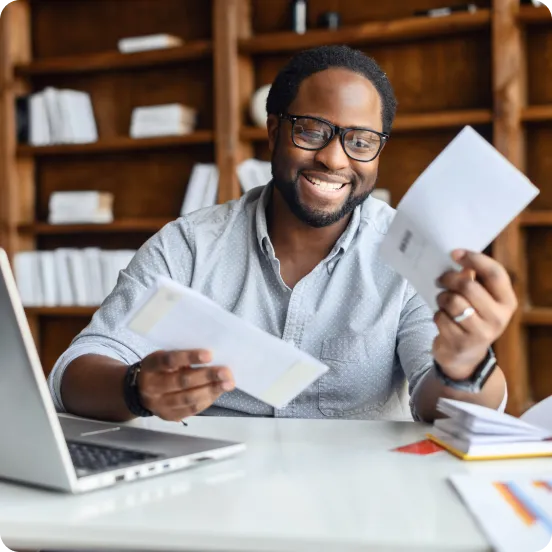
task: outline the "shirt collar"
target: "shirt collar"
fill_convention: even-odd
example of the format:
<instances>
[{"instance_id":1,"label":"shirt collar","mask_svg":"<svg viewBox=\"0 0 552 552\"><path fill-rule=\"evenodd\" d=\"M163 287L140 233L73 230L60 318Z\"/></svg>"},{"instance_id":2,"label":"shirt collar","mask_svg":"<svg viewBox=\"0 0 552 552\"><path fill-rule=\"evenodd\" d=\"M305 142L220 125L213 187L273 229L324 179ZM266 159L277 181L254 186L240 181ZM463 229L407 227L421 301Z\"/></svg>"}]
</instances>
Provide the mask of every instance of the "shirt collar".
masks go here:
<instances>
[{"instance_id":1,"label":"shirt collar","mask_svg":"<svg viewBox=\"0 0 552 552\"><path fill-rule=\"evenodd\" d=\"M258 243L261 250L273 256L274 253L268 232L266 216L266 210L272 194L272 184L267 184L264 188L258 200L255 214L257 237ZM350 246L360 226L361 214L362 205L358 205L354 210L350 221L346 229L340 237L332 250L330 257L333 257L339 251L345 252Z\"/></svg>"}]
</instances>

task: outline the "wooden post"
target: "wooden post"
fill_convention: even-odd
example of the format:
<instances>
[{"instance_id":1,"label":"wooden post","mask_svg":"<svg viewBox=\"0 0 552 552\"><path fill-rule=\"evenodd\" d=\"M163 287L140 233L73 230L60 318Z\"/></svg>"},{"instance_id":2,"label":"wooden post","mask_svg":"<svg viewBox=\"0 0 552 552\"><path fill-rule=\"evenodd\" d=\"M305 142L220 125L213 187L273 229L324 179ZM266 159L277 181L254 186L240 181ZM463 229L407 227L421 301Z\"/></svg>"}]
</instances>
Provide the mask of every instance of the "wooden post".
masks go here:
<instances>
[{"instance_id":1,"label":"wooden post","mask_svg":"<svg viewBox=\"0 0 552 552\"><path fill-rule=\"evenodd\" d=\"M240 141L240 136L244 99L245 95L250 99L252 86L252 71L250 59L240 59L238 52L238 39L250 35L250 7L249 0L213 0L214 35L215 107L216 159L220 174L218 202L222 203L240 197L240 187L236 172L238 163L243 159L246 146Z\"/></svg>"},{"instance_id":2,"label":"wooden post","mask_svg":"<svg viewBox=\"0 0 552 552\"><path fill-rule=\"evenodd\" d=\"M525 136L522 120L522 111L526 104L526 77L524 37L517 21L517 14L519 10L519 0L493 0L492 30L493 80L494 110L494 146L508 159L521 170L525 170ZM493 248L494 257L505 266L511 276L520 306L508 328L495 347L499 364L504 371L508 382L509 392L508 411L516 415L522 413L530 403L528 377L528 366L525 330L522 319L522 313L527 301L526 271L520 222L516 220L496 239Z\"/></svg>"}]
</instances>

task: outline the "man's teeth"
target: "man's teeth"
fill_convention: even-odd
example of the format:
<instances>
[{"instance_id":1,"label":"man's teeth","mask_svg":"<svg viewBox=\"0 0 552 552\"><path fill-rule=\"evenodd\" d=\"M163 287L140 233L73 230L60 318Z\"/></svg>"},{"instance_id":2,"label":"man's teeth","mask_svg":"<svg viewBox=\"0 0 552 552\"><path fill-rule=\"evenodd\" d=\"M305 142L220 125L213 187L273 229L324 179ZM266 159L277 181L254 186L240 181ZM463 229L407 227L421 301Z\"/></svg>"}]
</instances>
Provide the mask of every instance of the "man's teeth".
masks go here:
<instances>
[{"instance_id":1,"label":"man's teeth","mask_svg":"<svg viewBox=\"0 0 552 552\"><path fill-rule=\"evenodd\" d=\"M340 183L332 183L328 182L312 177L306 177L311 183L323 190L328 191L335 191L340 189L346 184Z\"/></svg>"}]
</instances>

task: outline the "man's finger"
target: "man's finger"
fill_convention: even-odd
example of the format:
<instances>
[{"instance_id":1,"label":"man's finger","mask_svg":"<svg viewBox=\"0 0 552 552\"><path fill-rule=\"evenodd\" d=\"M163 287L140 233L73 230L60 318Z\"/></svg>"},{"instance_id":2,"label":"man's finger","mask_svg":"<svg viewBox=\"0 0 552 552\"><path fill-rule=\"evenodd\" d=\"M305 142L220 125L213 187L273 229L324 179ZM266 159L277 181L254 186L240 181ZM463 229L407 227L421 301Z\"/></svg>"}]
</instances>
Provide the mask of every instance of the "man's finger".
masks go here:
<instances>
[{"instance_id":1,"label":"man's finger","mask_svg":"<svg viewBox=\"0 0 552 552\"><path fill-rule=\"evenodd\" d=\"M165 396L163 402L163 406L168 409L183 413L182 417L193 415L207 408L224 393L233 389L233 384L229 385L230 389L227 389L225 383L212 383L198 388L197 388L170 394Z\"/></svg>"},{"instance_id":2,"label":"man's finger","mask_svg":"<svg viewBox=\"0 0 552 552\"><path fill-rule=\"evenodd\" d=\"M158 351L150 355L143 360L142 365L143 370L148 371L157 371L172 372L191 365L198 365L207 363L212 360L212 354L209 350L201 349L196 349L192 350Z\"/></svg>"},{"instance_id":3,"label":"man's finger","mask_svg":"<svg viewBox=\"0 0 552 552\"><path fill-rule=\"evenodd\" d=\"M484 254L460 250L453 251L452 257L456 262L466 268L475 270L478 278L486 289L497 302L515 308L517 305L517 301L508 273L502 265L490 257Z\"/></svg>"},{"instance_id":4,"label":"man's finger","mask_svg":"<svg viewBox=\"0 0 552 552\"><path fill-rule=\"evenodd\" d=\"M157 395L172 393L204 386L212 383L233 382L233 377L231 372L227 367L219 366L207 366L209 367L191 368L182 368L178 370L169 372L159 371L152 371L143 375L142 384L142 391L144 394Z\"/></svg>"}]
</instances>

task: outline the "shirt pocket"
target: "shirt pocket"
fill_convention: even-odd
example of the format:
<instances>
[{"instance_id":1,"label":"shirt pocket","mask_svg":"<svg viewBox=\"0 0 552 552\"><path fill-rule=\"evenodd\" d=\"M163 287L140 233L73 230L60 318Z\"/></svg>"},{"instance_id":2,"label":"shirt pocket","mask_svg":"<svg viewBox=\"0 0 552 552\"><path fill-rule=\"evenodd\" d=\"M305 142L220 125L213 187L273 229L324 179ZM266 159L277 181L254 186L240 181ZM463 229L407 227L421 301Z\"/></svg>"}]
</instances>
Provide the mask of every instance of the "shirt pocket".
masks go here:
<instances>
[{"instance_id":1,"label":"shirt pocket","mask_svg":"<svg viewBox=\"0 0 552 552\"><path fill-rule=\"evenodd\" d=\"M387 356L376 353L374 359L368 348L374 345L367 337L359 335L347 335L327 339L322 342L321 361L330 368L318 381L319 391L319 409L324 416L333 417L346 417L381 408L386 402L392 390L393 363L391 358L384 362L382 357ZM382 365L373 365L377 358Z\"/></svg>"}]
</instances>

